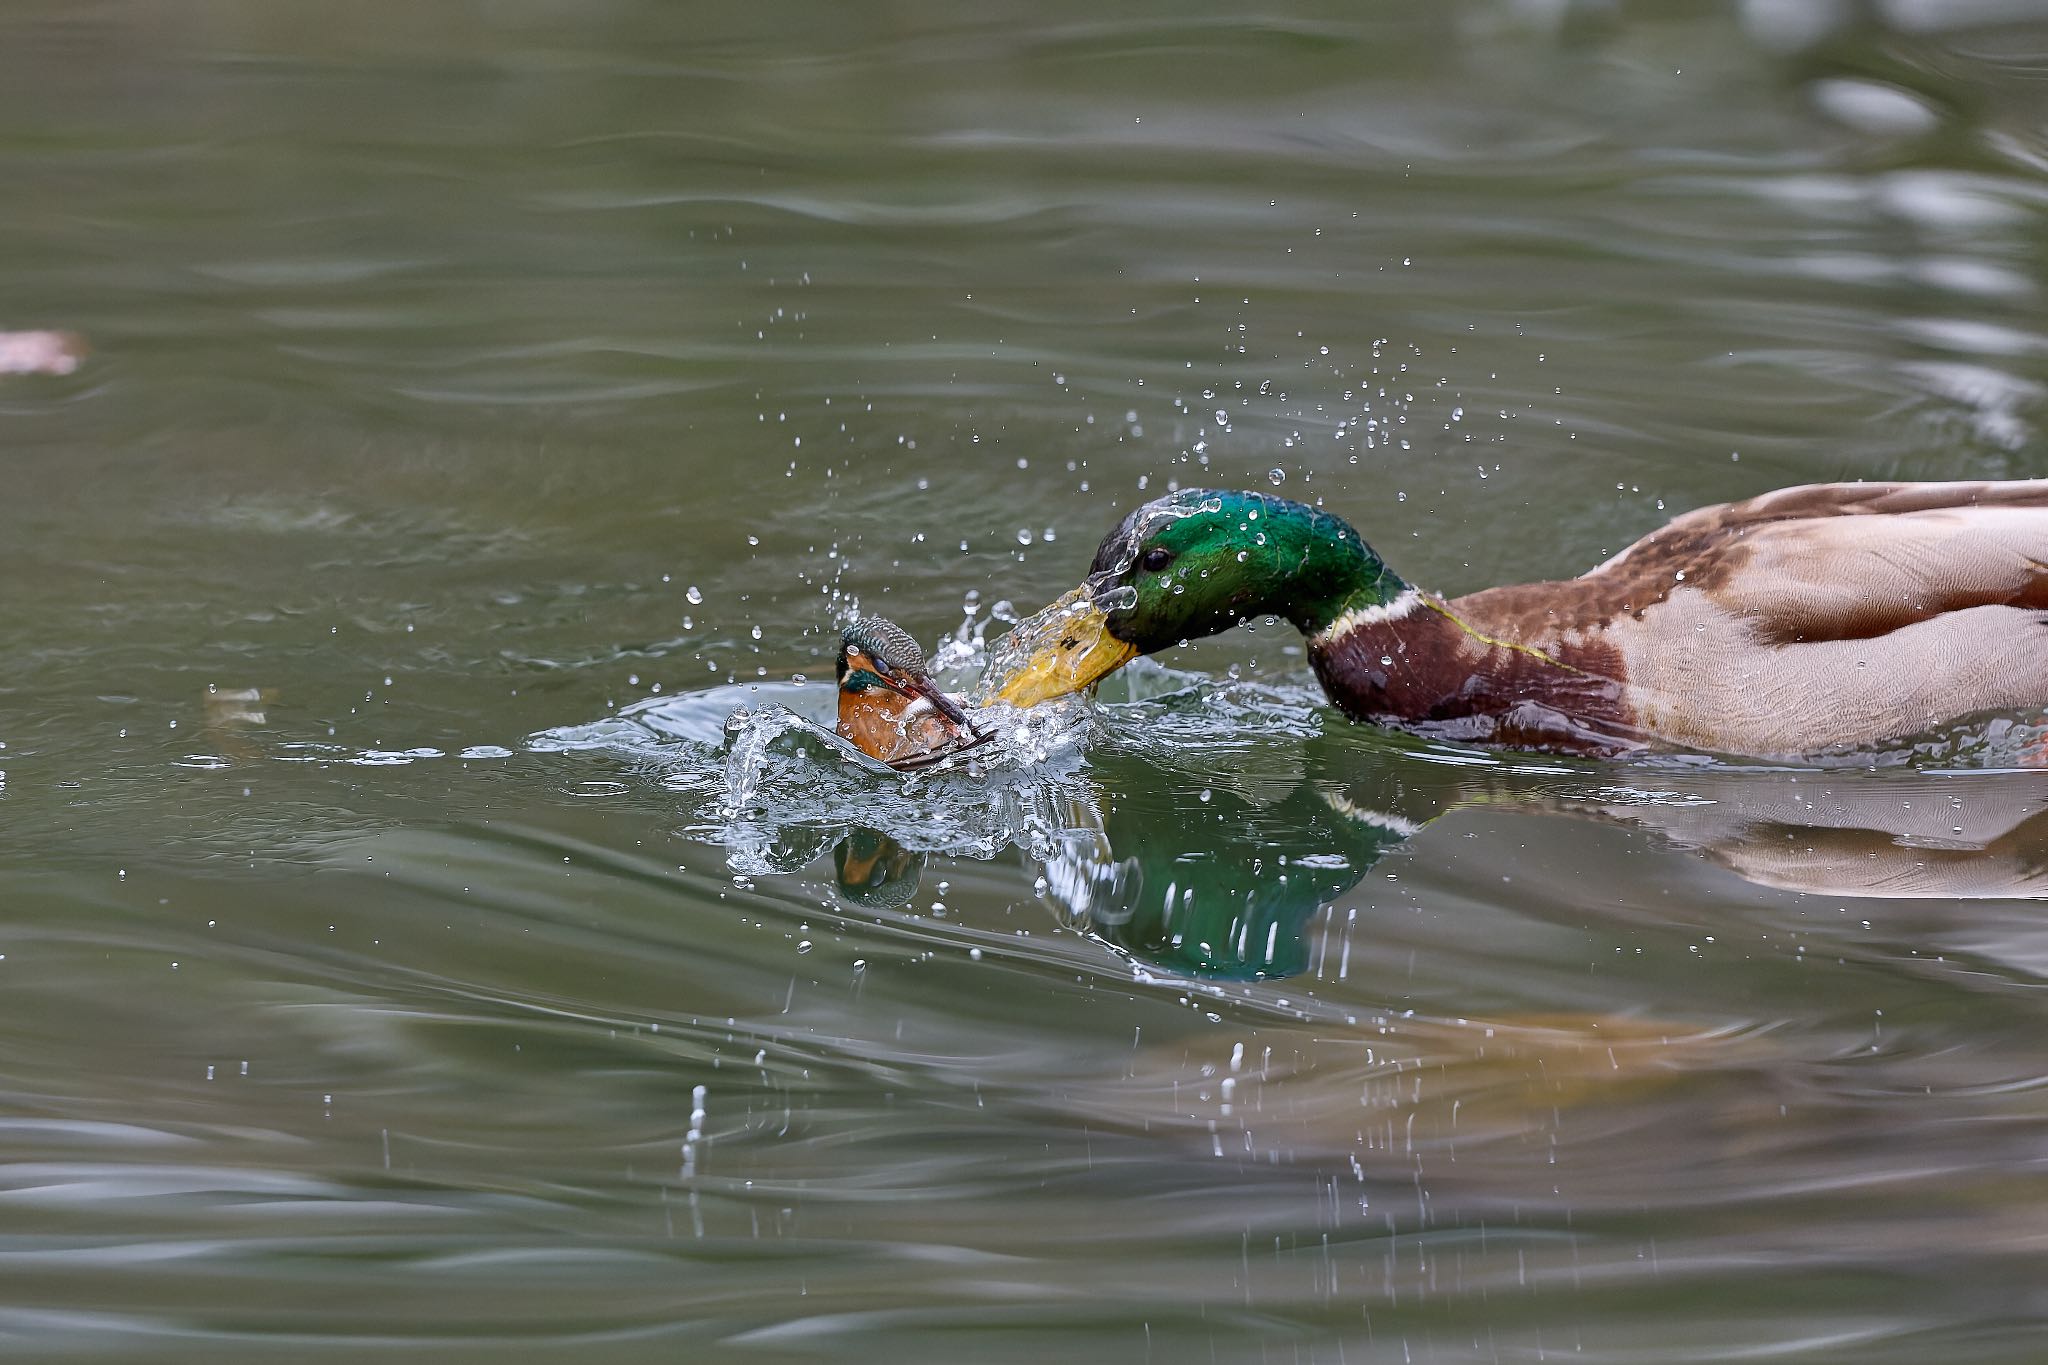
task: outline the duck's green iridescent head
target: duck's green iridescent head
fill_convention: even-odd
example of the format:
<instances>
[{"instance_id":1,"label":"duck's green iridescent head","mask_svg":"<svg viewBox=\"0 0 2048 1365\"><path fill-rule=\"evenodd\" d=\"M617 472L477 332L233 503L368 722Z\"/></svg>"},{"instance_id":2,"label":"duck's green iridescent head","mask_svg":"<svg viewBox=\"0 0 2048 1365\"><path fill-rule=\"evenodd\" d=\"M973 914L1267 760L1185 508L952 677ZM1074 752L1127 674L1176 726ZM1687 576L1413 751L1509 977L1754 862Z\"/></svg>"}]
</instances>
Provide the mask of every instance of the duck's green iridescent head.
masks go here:
<instances>
[{"instance_id":1,"label":"duck's green iridescent head","mask_svg":"<svg viewBox=\"0 0 2048 1365\"><path fill-rule=\"evenodd\" d=\"M1152 501L1131 512L1103 541L1085 582L1013 632L1024 655L994 690L1001 699L1022 706L1080 690L1134 657L1223 631L1262 614L1284 617L1305 632L1318 632L1347 611L1389 602L1405 588L1342 518L1305 504L1250 491L1186 490Z\"/></svg>"},{"instance_id":2,"label":"duck's green iridescent head","mask_svg":"<svg viewBox=\"0 0 2048 1365\"><path fill-rule=\"evenodd\" d=\"M1314 632L1366 598L1383 603L1406 586L1389 574L1350 525L1337 516L1302 503L1247 491L1191 490L1155 500L1135 510L1100 544L1087 583L1106 616L1109 633L1146 653L1222 631L1254 616L1285 617L1304 632Z\"/></svg>"}]
</instances>

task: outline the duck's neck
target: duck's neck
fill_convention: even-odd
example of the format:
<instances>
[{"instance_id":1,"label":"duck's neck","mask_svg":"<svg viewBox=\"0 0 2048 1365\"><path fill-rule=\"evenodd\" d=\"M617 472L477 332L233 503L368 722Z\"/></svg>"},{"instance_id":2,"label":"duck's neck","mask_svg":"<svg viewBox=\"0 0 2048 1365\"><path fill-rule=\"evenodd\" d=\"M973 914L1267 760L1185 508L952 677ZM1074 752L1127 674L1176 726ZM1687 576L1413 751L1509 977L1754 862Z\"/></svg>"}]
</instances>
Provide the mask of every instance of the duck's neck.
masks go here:
<instances>
[{"instance_id":1,"label":"duck's neck","mask_svg":"<svg viewBox=\"0 0 2048 1365\"><path fill-rule=\"evenodd\" d=\"M1309 659L1329 698L1354 718L1385 722L1444 721L1498 710L1516 701L1515 689L1498 686L1514 673L1515 651L1466 629L1447 609L1442 600L1405 585L1390 600L1353 605L1307 637Z\"/></svg>"},{"instance_id":2,"label":"duck's neck","mask_svg":"<svg viewBox=\"0 0 2048 1365\"><path fill-rule=\"evenodd\" d=\"M1320 611L1308 622L1295 622L1308 638L1312 648L1329 644L1363 627L1390 624L1406 620L1418 614L1429 615L1424 609L1424 594L1388 572L1385 590L1373 589L1350 594L1324 611Z\"/></svg>"},{"instance_id":3,"label":"duck's neck","mask_svg":"<svg viewBox=\"0 0 2048 1365\"><path fill-rule=\"evenodd\" d=\"M1430 728L1457 739L1584 752L1614 753L1636 746L1639 727L1611 658L1586 648L1568 660L1524 643L1487 634L1468 623L1444 599L1404 585L1384 603L1366 597L1308 636L1309 660L1328 697L1342 710L1357 720Z\"/></svg>"},{"instance_id":4,"label":"duck's neck","mask_svg":"<svg viewBox=\"0 0 2048 1365\"><path fill-rule=\"evenodd\" d=\"M1317 510L1304 508L1294 519L1276 519L1272 531L1276 556L1289 566L1285 594L1288 617L1306 636L1310 660L1330 697L1344 710L1359 718L1381 719L1438 716L1459 710L1459 697L1469 695L1471 672L1487 670L1492 652L1487 642L1466 632L1444 608L1443 600L1422 592L1394 573L1346 522Z\"/></svg>"},{"instance_id":5,"label":"duck's neck","mask_svg":"<svg viewBox=\"0 0 2048 1365\"><path fill-rule=\"evenodd\" d=\"M1278 610L1311 639L1339 627L1345 619L1391 610L1399 603L1414 600L1415 591L1386 565L1347 522L1332 514L1301 504L1283 504L1287 512L1269 515L1257 554L1281 585Z\"/></svg>"}]
</instances>

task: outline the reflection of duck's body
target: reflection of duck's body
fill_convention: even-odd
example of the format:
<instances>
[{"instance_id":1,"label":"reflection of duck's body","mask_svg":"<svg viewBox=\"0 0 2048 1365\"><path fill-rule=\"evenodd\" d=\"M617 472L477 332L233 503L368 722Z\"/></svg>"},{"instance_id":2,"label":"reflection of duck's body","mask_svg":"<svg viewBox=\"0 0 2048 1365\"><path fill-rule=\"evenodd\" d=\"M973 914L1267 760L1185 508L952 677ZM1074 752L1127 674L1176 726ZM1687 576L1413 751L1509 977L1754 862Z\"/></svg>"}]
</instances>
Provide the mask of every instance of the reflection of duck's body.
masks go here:
<instances>
[{"instance_id":1,"label":"reflection of duck's body","mask_svg":"<svg viewBox=\"0 0 2048 1365\"><path fill-rule=\"evenodd\" d=\"M2028 899L2048 896L2048 781L2034 774L1986 773L1931 782L1911 777L1803 774L1792 782L1777 774L1691 775L1682 782L1683 801L1619 801L1546 796L1533 809L1621 823L1654 831L1676 846L1695 849L1753 884L1814 895L1886 899Z\"/></svg>"},{"instance_id":2,"label":"reflection of duck's body","mask_svg":"<svg viewBox=\"0 0 2048 1365\"><path fill-rule=\"evenodd\" d=\"M1266 614L1286 617L1306 634L1314 670L1332 701L1354 719L1429 729L1470 740L1609 752L1655 741L1733 753L1774 756L1880 743L1976 712L2048 708L2048 480L1998 483L1842 484L1798 487L1683 515L1577 579L1496 588L1449 600L1414 588L1392 572L1345 521L1315 508L1250 492L1184 491L1139 507L1102 542L1086 584L1017 630L1019 658L994 681L996 694L1021 706L1083 688L1132 658Z\"/></svg>"},{"instance_id":3,"label":"reflection of duck's body","mask_svg":"<svg viewBox=\"0 0 2048 1365\"><path fill-rule=\"evenodd\" d=\"M930 680L923 654L911 637L891 621L868 616L846 628L836 666L838 685L837 732L862 752L896 768L919 768L983 742L988 737L977 731L956 703Z\"/></svg>"},{"instance_id":4,"label":"reflection of duck's body","mask_svg":"<svg viewBox=\"0 0 2048 1365\"><path fill-rule=\"evenodd\" d=\"M1180 776L1135 763L1112 770L1116 796L1091 803L1103 811L1064 838L1044 868L1049 896L1110 943L1168 971L1229 980L1288 976L1309 965L1316 912L1354 891L1382 859L1452 811L1484 811L1536 819L1568 818L1645 830L1675 848L1693 850L1754 885L1808 895L1887 899L2028 899L2048 897L2048 780L2036 774L1986 773L1930 780L1916 775L1725 770L1719 773L1658 775L1666 791L1641 794L1603 784L1587 792L1568 777L1350 759L1338 747L1291 791L1265 801L1221 790L1191 808ZM1377 897L1365 889L1358 906L1370 912Z\"/></svg>"},{"instance_id":5,"label":"reflection of duck's body","mask_svg":"<svg viewBox=\"0 0 2048 1365\"><path fill-rule=\"evenodd\" d=\"M1180 975L1228 980L1281 979L1313 968L1319 945L1388 931L1390 910L1413 908L1381 862L1406 845L1421 865L1453 855L1472 818L1517 821L1519 847L1552 842L1544 827L1563 819L1630 829L1666 851L1632 876L1638 883L1674 886L1695 875L1688 851L1758 887L1809 896L1947 901L2048 898L2048 774L2009 771L1934 775L1895 770L1655 769L1652 791L1553 764L1536 771L1410 761L1337 733L1314 740L1296 754L1307 762L1259 771L1189 768L1152 752L1100 751L1085 776L1047 784L1032 802L1040 826L1026 853L1040 875L1037 892L1058 906L1065 922L1156 968ZM925 855L876 830L852 829L834 851L834 879L847 902L870 911L902 908L915 896ZM792 840L791 870L812 859L823 844Z\"/></svg>"}]
</instances>

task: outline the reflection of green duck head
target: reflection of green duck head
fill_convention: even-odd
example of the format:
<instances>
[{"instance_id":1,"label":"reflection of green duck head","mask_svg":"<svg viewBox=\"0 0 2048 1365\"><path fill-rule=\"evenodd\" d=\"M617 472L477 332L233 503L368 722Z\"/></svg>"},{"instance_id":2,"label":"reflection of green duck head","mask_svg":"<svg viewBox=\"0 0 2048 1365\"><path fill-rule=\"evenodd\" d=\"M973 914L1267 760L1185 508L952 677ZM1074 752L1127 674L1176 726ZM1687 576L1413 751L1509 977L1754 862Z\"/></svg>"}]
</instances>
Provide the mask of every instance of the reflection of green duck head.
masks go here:
<instances>
[{"instance_id":1,"label":"reflection of green duck head","mask_svg":"<svg viewBox=\"0 0 2048 1365\"><path fill-rule=\"evenodd\" d=\"M1298 783L1278 801L1265 805L1222 787L1206 789L1198 796L1163 782L1125 781L1098 827L1072 835L1046 866L1049 891L1102 938L1140 959L1175 973L1224 980L1251 980L1296 975L1309 967L1309 925L1319 910L1351 890L1386 851L1419 827L1399 816L1351 808L1307 782Z\"/></svg>"},{"instance_id":2,"label":"reflection of green duck head","mask_svg":"<svg viewBox=\"0 0 2048 1365\"><path fill-rule=\"evenodd\" d=\"M895 910L909 904L919 889L925 856L905 850L895 839L870 829L854 829L833 850L838 891L849 902L869 909Z\"/></svg>"}]
</instances>

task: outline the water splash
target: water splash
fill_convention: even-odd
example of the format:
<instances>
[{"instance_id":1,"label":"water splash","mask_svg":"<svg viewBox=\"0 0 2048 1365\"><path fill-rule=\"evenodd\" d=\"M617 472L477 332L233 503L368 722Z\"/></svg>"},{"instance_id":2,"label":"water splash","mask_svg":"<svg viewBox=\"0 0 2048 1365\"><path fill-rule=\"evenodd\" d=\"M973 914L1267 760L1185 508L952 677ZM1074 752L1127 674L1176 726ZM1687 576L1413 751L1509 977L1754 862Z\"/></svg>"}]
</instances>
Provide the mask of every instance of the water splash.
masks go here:
<instances>
[{"instance_id":1,"label":"water splash","mask_svg":"<svg viewBox=\"0 0 2048 1365\"><path fill-rule=\"evenodd\" d=\"M1336 721L1308 671L1218 678L1139 659L1106 680L1095 697L1075 695L1023 711L996 703L975 714L993 742L916 773L894 772L832 734L837 692L796 682L733 685L645 700L597 723L542 732L528 742L533 751L612 753L686 798L684 833L722 847L735 878L800 872L829 853L842 900L873 909L908 905L931 855L993 860L1015 850L1033 894L1063 923L1128 959L1134 972L1237 981L1292 976L1307 969L1317 915L1445 812L1482 806L1628 827L1693 850L1758 885L1848 897L2036 896L2034 789L2048 727L2010 717L1983 717L1877 750L1777 763L1665 752L1616 761L1496 750ZM986 628L1014 615L1000 602L982 619L974 609L932 655L934 679L955 692L1002 670L1014 638L987 646Z\"/></svg>"},{"instance_id":2,"label":"water splash","mask_svg":"<svg viewBox=\"0 0 2048 1365\"><path fill-rule=\"evenodd\" d=\"M990 858L1013 846L1042 859L1064 837L1081 791L1082 753L1099 715L1083 698L1024 711L1005 706L982 708L974 717L993 742L912 773L898 772L861 753L832 731L837 696L832 688L793 682L737 684L642 700L601 721L543 731L527 741L534 752L606 752L639 768L670 791L698 798L686 813L688 833L725 847L731 867L740 875L795 871L855 829L888 838L911 852ZM987 665L984 632L1001 612L980 619L971 612L932 655L931 676L948 690L961 688Z\"/></svg>"}]
</instances>

